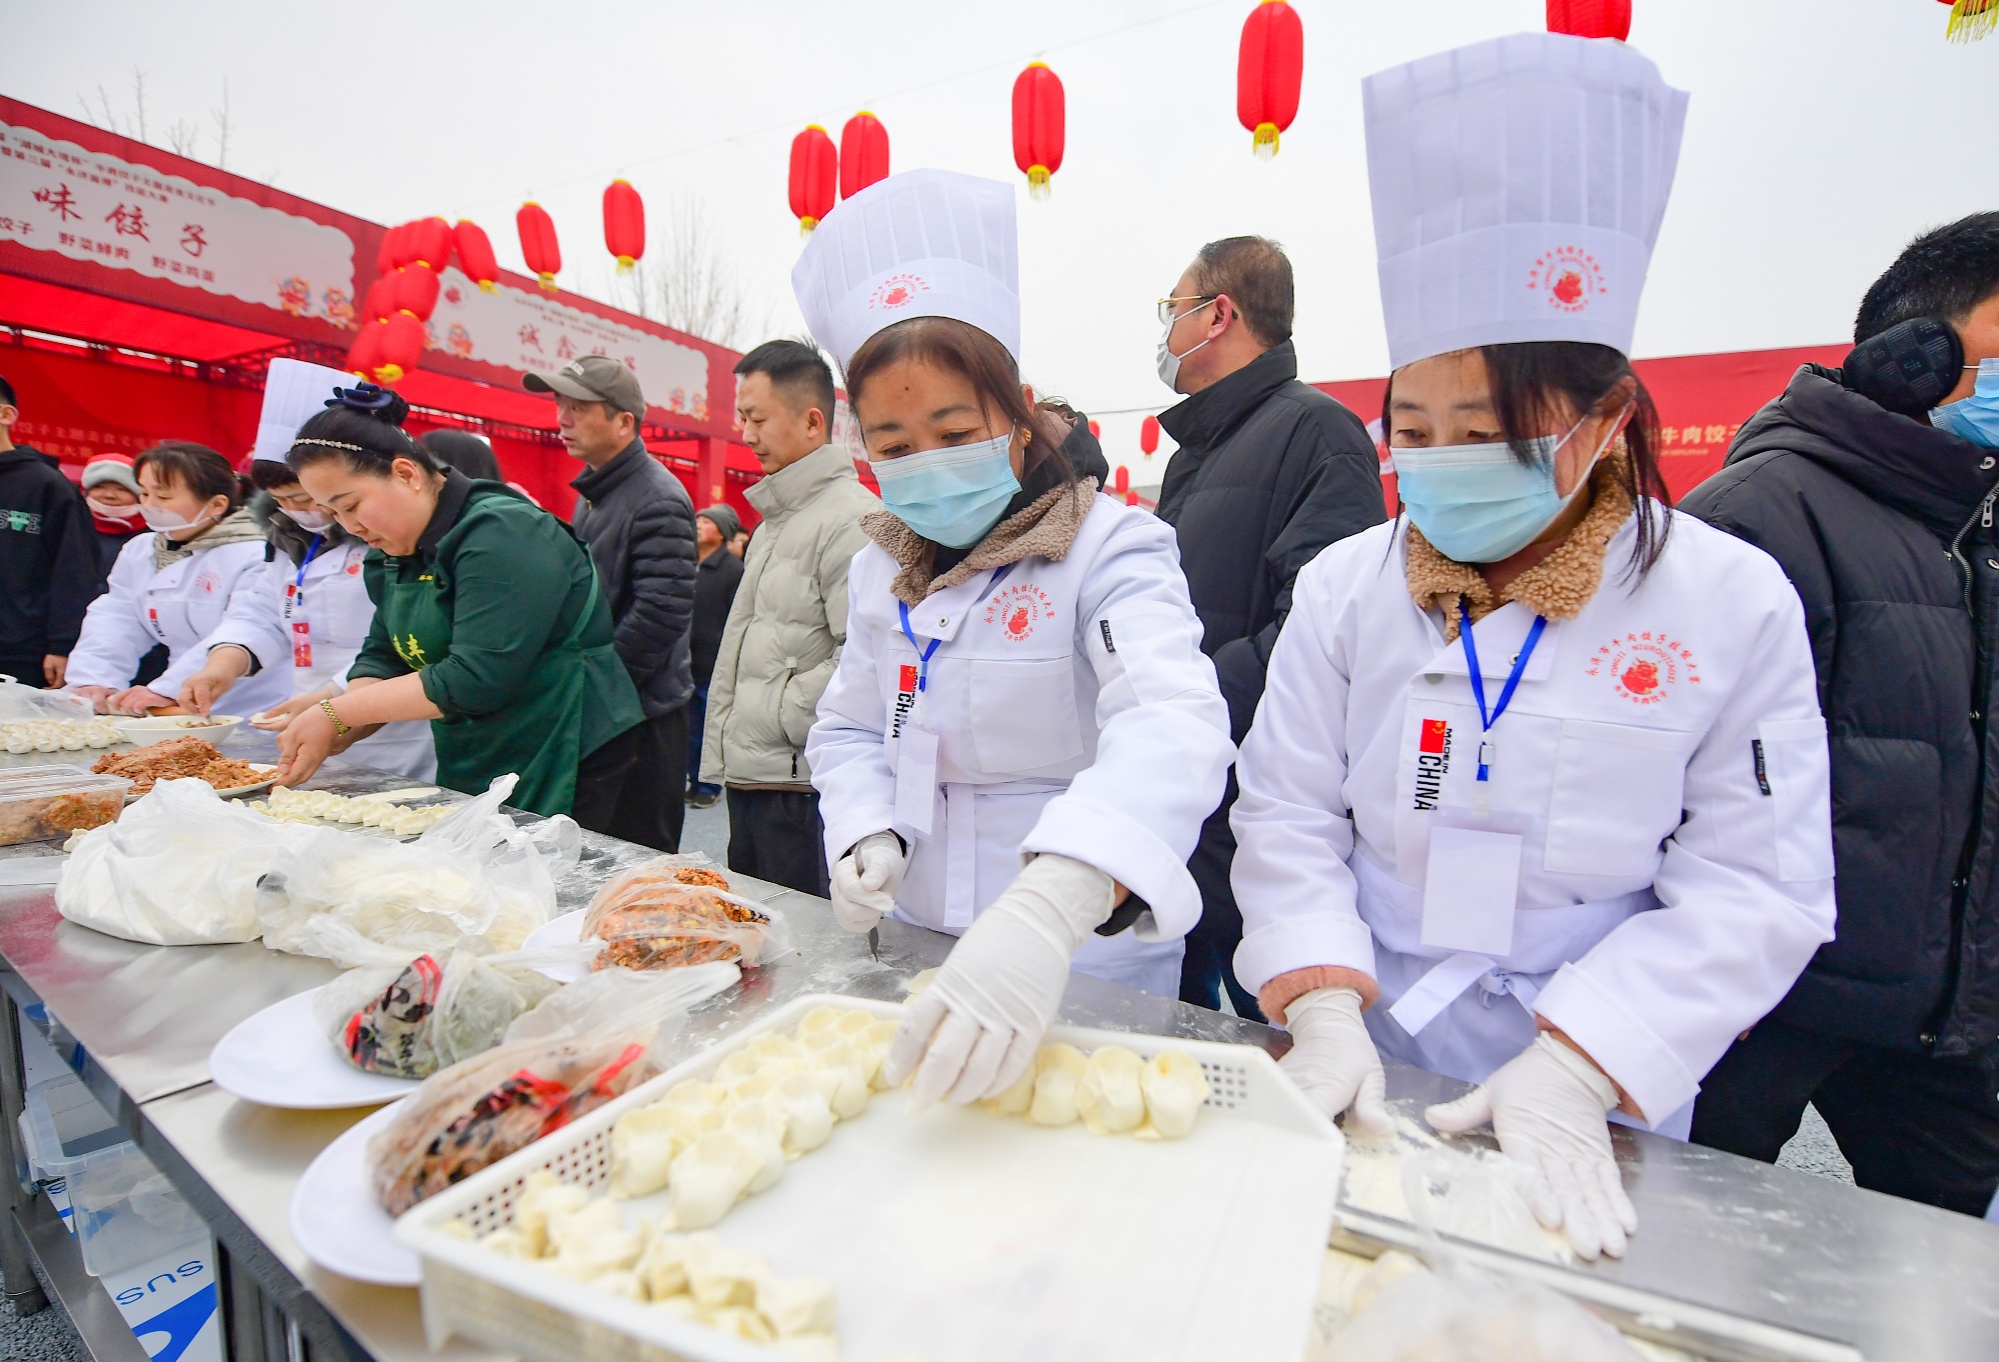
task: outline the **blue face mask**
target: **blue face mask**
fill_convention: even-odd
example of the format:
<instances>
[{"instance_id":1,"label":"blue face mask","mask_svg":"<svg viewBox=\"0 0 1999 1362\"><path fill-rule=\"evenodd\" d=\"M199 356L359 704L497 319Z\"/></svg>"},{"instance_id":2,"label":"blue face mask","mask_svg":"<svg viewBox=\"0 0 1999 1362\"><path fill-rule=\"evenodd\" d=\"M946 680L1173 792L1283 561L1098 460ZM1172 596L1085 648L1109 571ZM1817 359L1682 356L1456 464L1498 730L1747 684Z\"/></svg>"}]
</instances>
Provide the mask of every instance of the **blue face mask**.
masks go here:
<instances>
[{"instance_id":1,"label":"blue face mask","mask_svg":"<svg viewBox=\"0 0 1999 1362\"><path fill-rule=\"evenodd\" d=\"M1507 442L1441 447L1391 449L1399 496L1414 523L1435 548L1457 563L1477 564L1499 562L1526 547L1557 518L1589 480L1585 475L1565 498L1556 491L1555 454L1580 427L1581 421L1565 435L1539 437L1529 442L1532 461L1521 461ZM1619 428L1615 427L1592 459L1592 466Z\"/></svg>"},{"instance_id":2,"label":"blue face mask","mask_svg":"<svg viewBox=\"0 0 1999 1362\"><path fill-rule=\"evenodd\" d=\"M1006 505L1021 488L1008 455L1012 437L1010 433L977 443L922 451L871 463L885 507L920 536L950 548L967 548L979 542L997 523Z\"/></svg>"},{"instance_id":3,"label":"blue face mask","mask_svg":"<svg viewBox=\"0 0 1999 1362\"><path fill-rule=\"evenodd\" d=\"M1978 375L1972 396L1930 410L1932 426L1947 431L1975 444L1989 448L1999 448L1999 358L1986 358L1978 367Z\"/></svg>"}]
</instances>

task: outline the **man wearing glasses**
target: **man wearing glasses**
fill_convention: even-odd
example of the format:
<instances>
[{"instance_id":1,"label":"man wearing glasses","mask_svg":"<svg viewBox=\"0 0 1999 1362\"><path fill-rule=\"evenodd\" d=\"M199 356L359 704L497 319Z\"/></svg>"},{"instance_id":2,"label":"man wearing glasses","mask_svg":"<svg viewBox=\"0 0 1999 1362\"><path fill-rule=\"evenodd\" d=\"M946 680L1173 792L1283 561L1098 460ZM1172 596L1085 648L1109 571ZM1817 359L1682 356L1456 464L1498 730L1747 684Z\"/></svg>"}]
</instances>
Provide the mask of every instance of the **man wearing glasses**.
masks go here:
<instances>
[{"instance_id":1,"label":"man wearing glasses","mask_svg":"<svg viewBox=\"0 0 1999 1362\"><path fill-rule=\"evenodd\" d=\"M1294 289L1291 265L1277 242L1245 235L1207 243L1157 308L1164 331L1156 354L1160 378L1186 399L1160 415L1160 424L1179 446L1167 465L1157 513L1176 529L1183 566L1231 717L1234 741L1243 741L1264 688L1265 666L1289 607L1294 576L1326 545L1386 519L1376 449L1362 422L1338 401L1298 380L1292 333ZM1180 997L1216 1009L1225 987L1238 1015L1261 1019L1254 1000L1235 980L1231 961L1243 927L1228 878L1236 846L1228 821L1237 788L1232 773L1223 802L1207 821L1189 868L1203 894L1204 916L1187 938Z\"/></svg>"}]
</instances>

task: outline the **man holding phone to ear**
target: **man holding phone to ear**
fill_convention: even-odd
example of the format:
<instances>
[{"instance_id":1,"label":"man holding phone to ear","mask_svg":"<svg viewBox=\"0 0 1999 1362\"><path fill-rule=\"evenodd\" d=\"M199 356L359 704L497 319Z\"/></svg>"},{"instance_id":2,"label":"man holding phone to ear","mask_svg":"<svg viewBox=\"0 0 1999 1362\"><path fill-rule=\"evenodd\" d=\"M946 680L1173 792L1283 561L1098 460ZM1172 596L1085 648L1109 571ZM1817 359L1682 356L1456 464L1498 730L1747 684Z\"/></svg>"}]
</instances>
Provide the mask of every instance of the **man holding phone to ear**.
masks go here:
<instances>
[{"instance_id":1,"label":"man holding phone to ear","mask_svg":"<svg viewBox=\"0 0 1999 1362\"><path fill-rule=\"evenodd\" d=\"M1796 1131L1807 1100L1818 1107L1863 1187L1977 1216L1999 1208L1999 722L1999 248L1999 211L1977 214L1918 236L1864 295L1855 323L1856 345L1839 371L1806 364L1782 394L1742 427L1722 470L1683 499L1679 508L1763 548L1782 565L1804 603L1830 739L1838 929L1782 1003L1728 1052L1706 1079L1693 1116L1692 1140L1770 1162Z\"/></svg>"}]
</instances>

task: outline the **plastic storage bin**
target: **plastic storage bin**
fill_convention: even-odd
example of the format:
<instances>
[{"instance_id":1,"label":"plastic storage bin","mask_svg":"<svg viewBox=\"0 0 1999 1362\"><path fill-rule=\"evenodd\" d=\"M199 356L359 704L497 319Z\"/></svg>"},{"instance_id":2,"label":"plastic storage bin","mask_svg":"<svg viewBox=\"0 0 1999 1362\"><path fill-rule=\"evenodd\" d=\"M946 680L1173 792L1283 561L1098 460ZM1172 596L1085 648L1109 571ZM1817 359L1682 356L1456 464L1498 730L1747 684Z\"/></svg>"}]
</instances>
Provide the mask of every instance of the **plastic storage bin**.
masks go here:
<instances>
[{"instance_id":1,"label":"plastic storage bin","mask_svg":"<svg viewBox=\"0 0 1999 1362\"><path fill-rule=\"evenodd\" d=\"M44 839L64 838L76 830L94 828L116 820L134 783L123 777L96 774L74 766L40 766L10 769L0 781L0 847Z\"/></svg>"},{"instance_id":2,"label":"plastic storage bin","mask_svg":"<svg viewBox=\"0 0 1999 1362\"><path fill-rule=\"evenodd\" d=\"M110 1148L131 1141L77 1076L66 1072L55 1078L32 1085L27 1091L20 1121L30 1182L44 1183L72 1177L93 1157L100 1157Z\"/></svg>"}]
</instances>

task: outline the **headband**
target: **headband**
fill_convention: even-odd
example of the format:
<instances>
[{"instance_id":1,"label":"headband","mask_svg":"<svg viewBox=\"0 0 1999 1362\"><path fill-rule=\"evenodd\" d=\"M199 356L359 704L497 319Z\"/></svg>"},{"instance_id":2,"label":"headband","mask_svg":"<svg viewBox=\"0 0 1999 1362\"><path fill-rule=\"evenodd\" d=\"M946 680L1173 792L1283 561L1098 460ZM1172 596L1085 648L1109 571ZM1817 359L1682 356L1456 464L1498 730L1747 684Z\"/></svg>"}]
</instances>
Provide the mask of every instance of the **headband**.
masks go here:
<instances>
[{"instance_id":1,"label":"headband","mask_svg":"<svg viewBox=\"0 0 1999 1362\"><path fill-rule=\"evenodd\" d=\"M300 438L293 441L292 448L296 449L302 446L322 447L365 454L377 452L355 444L316 438Z\"/></svg>"}]
</instances>

